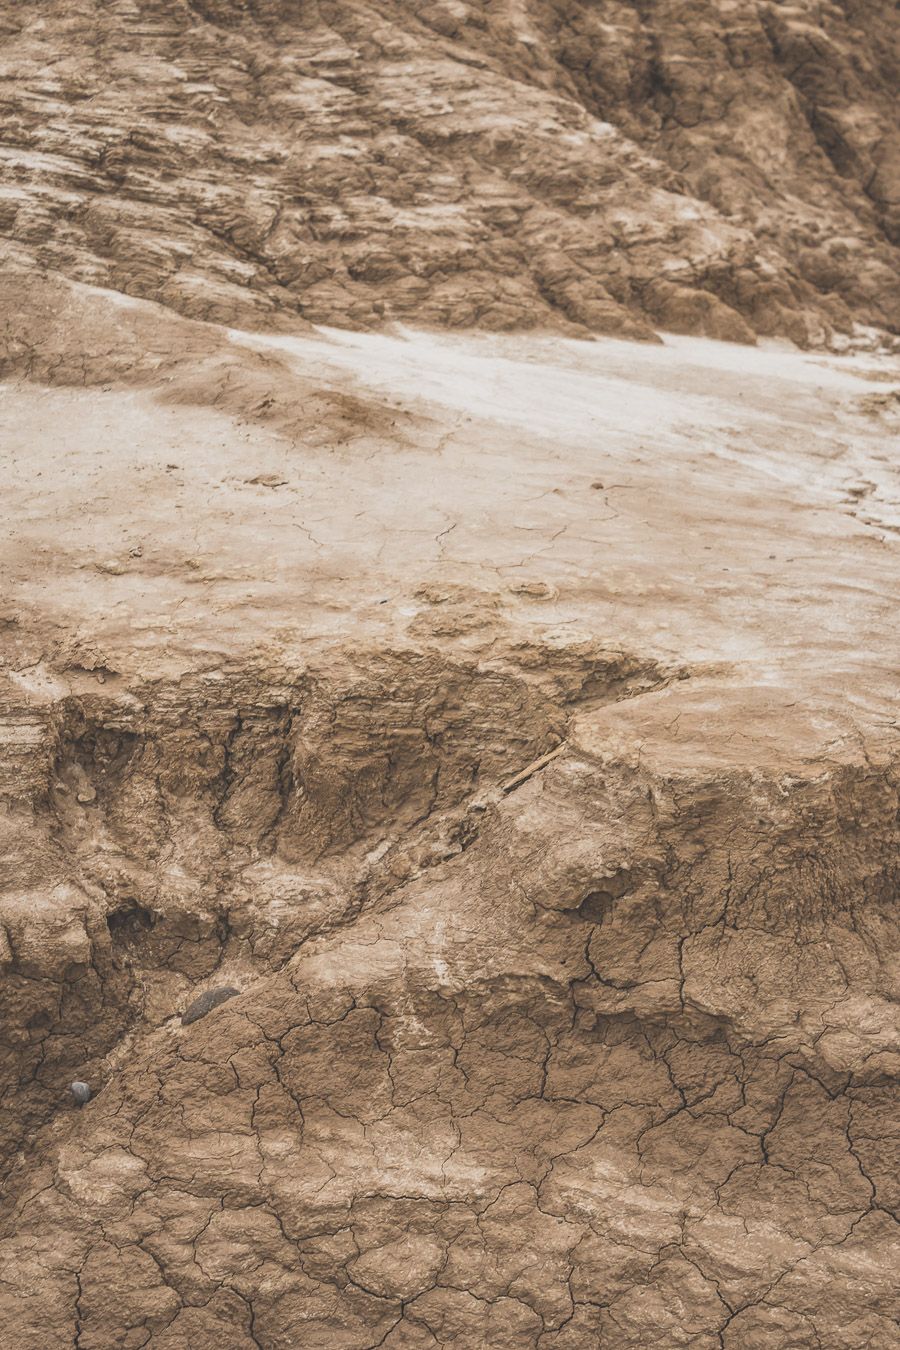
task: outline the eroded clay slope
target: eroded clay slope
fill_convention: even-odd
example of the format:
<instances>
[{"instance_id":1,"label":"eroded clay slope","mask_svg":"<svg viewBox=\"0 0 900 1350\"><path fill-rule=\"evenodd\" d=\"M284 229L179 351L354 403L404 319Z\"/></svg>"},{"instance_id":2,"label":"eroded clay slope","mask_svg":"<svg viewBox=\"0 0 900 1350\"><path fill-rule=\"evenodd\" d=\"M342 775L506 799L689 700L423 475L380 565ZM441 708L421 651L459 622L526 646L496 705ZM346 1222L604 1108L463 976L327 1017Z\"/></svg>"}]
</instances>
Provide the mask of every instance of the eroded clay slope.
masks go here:
<instances>
[{"instance_id":1,"label":"eroded clay slope","mask_svg":"<svg viewBox=\"0 0 900 1350\"><path fill-rule=\"evenodd\" d=\"M0 410L8 526L2 549L0 997L3 1005L0 1345L89 1350L402 1350L645 1350L892 1350L897 1341L898 850L896 368L884 357L827 358L681 338L656 346L604 340L227 331L59 279L33 286L6 330ZM87 1106L72 1102L73 1079L92 1088Z\"/></svg>"},{"instance_id":2,"label":"eroded clay slope","mask_svg":"<svg viewBox=\"0 0 900 1350\"><path fill-rule=\"evenodd\" d=\"M333 0L51 0L38 6L0 3L3 42L0 228L11 259L161 302L193 318L295 329L302 319L363 328L410 317L420 324L502 330L540 326L650 338L657 328L744 341L769 333L816 345L853 333L855 323L898 331L898 22L891 0L728 0L490 0L486 3Z\"/></svg>"}]
</instances>

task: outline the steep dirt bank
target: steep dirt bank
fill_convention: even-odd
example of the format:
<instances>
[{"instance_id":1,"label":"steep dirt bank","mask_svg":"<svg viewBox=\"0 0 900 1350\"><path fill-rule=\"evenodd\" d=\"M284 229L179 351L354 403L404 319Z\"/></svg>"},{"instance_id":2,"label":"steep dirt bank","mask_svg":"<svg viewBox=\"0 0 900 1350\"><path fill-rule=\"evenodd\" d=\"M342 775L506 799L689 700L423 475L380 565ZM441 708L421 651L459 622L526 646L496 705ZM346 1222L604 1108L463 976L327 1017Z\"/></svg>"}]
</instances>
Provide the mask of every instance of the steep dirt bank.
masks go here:
<instances>
[{"instance_id":1,"label":"steep dirt bank","mask_svg":"<svg viewBox=\"0 0 900 1350\"><path fill-rule=\"evenodd\" d=\"M7 331L0 408L10 526L2 547L0 998L3 1002L0 1343L21 1349L143 1347L159 1350L582 1349L586 1347L887 1350L896 1343L898 1036L896 626L900 483L891 449L899 380L887 357L828 358L675 337L660 345L426 334L231 333L57 279ZM79 1109L67 1089L83 1079L94 1095Z\"/></svg>"},{"instance_id":2,"label":"steep dirt bank","mask_svg":"<svg viewBox=\"0 0 900 1350\"><path fill-rule=\"evenodd\" d=\"M897 1197L895 1160L897 763L858 722L828 723L821 706L786 707L780 694L687 679L577 716L562 753L506 794L490 772L450 810L403 826L396 805L374 832L356 887L327 884L335 864L319 857L316 879L284 847L259 845L273 802L264 779L219 778L219 842L229 841L229 795L258 833L234 848L248 863L223 886L218 932L197 917L198 884L183 912L171 891L172 863L156 869L156 894L129 882L98 927L100 960L143 991L107 1060L77 1061L97 1093L82 1111L62 1105L63 1065L51 1049L37 1076L57 1110L6 1184L3 1332L17 1346L311 1347L438 1346L886 1346L894 1341ZM239 991L204 1018L184 1026L175 1015L203 988ZM88 958L70 950L58 1034L65 1035ZM106 783L95 755L93 773L103 814ZM412 787L432 800L431 776Z\"/></svg>"},{"instance_id":3,"label":"steep dirt bank","mask_svg":"<svg viewBox=\"0 0 900 1350\"><path fill-rule=\"evenodd\" d=\"M248 979L285 962L310 935L351 922L411 876L463 851L479 831L480 815L468 812L469 801L561 741L572 708L663 684L662 672L617 654L560 653L556 687L531 679L498 657L489 665L441 659L435 651L343 653L318 671L222 670L128 687L110 671L82 672L82 691L36 707L12 687L6 700L7 760L20 759L7 784L9 872L16 882L0 912L5 932L4 1022L15 1031L6 1050L5 1159L59 1106L61 1085L101 1073L99 1061L134 1024L153 1025L172 1016L199 982Z\"/></svg>"},{"instance_id":4,"label":"steep dirt bank","mask_svg":"<svg viewBox=\"0 0 900 1350\"><path fill-rule=\"evenodd\" d=\"M486 3L332 0L122 0L100 6L80 0L50 0L39 7L0 2L2 108L0 232L14 258L167 305L191 317L296 330L302 319L365 329L389 320L499 330L546 327L648 338L659 328L741 341L772 333L817 346L862 324L898 333L898 25L891 1L713 0L490 0Z\"/></svg>"}]
</instances>

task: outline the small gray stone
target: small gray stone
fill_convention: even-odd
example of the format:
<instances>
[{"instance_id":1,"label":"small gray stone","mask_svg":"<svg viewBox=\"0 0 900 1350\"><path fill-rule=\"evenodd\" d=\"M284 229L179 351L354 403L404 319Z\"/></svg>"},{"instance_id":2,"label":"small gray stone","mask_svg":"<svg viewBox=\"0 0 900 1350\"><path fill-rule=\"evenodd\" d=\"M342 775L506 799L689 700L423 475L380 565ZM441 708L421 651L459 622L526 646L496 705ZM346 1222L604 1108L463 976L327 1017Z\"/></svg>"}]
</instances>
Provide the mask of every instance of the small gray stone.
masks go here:
<instances>
[{"instance_id":1,"label":"small gray stone","mask_svg":"<svg viewBox=\"0 0 900 1350\"><path fill-rule=\"evenodd\" d=\"M86 1083L79 1080L74 1080L70 1086L70 1090L77 1105L82 1106L89 1102L92 1096L92 1092L90 1086Z\"/></svg>"},{"instance_id":2,"label":"small gray stone","mask_svg":"<svg viewBox=\"0 0 900 1350\"><path fill-rule=\"evenodd\" d=\"M219 1005L241 993L238 989L231 987L218 987L204 992L195 999L181 1015L182 1025L188 1025L201 1019Z\"/></svg>"}]
</instances>

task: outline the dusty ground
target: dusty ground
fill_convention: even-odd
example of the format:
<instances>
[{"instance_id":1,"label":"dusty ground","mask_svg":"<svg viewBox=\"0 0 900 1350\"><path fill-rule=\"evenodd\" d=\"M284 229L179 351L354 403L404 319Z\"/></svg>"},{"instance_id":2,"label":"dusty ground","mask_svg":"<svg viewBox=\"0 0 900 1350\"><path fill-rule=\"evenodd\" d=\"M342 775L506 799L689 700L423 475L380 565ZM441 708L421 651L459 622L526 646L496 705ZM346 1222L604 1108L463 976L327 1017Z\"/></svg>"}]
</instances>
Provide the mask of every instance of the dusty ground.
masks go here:
<instances>
[{"instance_id":1,"label":"dusty ground","mask_svg":"<svg viewBox=\"0 0 900 1350\"><path fill-rule=\"evenodd\" d=\"M183 647L236 656L274 641L294 654L337 637L391 641L406 633L464 637L478 651L484 624L600 637L662 659L735 663L768 681L787 669L830 678L837 667L880 664L891 597L889 561L900 523L892 439L900 422L895 361L888 357L827 358L772 344L765 350L670 336L664 347L542 338L452 337L401 329L389 337L322 330L313 337L262 336L190 326L219 345L213 367L162 376L151 389L120 387L93 374L85 388L10 382L2 402L11 529L6 541L7 603L102 651L105 663L127 668L133 647L160 669ZM138 322L157 319L153 307L100 294L99 300ZM271 357L251 387L243 356L252 352Z\"/></svg>"},{"instance_id":2,"label":"dusty ground","mask_svg":"<svg viewBox=\"0 0 900 1350\"><path fill-rule=\"evenodd\" d=\"M0 1344L13 1348L268 1350L693 1348L891 1350L898 1342L897 927L898 369L890 357L817 355L668 336L662 346L558 338L318 331L276 336L208 328L111 294L52 283L44 319L7 325L0 420L4 462L2 792L3 1203ZM237 990L201 1018L198 995ZM78 1109L67 1090L77 1078L94 1096Z\"/></svg>"}]
</instances>

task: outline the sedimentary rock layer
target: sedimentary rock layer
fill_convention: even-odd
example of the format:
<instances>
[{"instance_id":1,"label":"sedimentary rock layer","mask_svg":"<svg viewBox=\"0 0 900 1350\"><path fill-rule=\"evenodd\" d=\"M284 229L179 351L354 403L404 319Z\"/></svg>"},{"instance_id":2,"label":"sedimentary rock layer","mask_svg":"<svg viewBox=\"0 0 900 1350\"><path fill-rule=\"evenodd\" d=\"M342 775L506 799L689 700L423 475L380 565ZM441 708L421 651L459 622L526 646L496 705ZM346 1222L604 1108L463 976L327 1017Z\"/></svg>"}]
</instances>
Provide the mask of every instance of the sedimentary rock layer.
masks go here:
<instances>
[{"instance_id":1,"label":"sedimentary rock layer","mask_svg":"<svg viewBox=\"0 0 900 1350\"><path fill-rule=\"evenodd\" d=\"M777 333L807 346L853 334L856 323L898 332L898 58L896 11L890 0L768 2L693 0L491 0L487 3L331 0L50 0L38 6L1 3L3 121L0 227L12 258L168 305L190 317L269 327L311 321L370 328L389 320L501 330L545 326L649 338L658 328L744 341Z\"/></svg>"}]
</instances>

